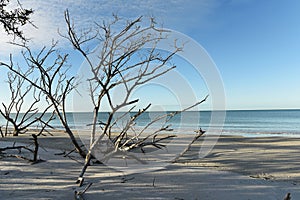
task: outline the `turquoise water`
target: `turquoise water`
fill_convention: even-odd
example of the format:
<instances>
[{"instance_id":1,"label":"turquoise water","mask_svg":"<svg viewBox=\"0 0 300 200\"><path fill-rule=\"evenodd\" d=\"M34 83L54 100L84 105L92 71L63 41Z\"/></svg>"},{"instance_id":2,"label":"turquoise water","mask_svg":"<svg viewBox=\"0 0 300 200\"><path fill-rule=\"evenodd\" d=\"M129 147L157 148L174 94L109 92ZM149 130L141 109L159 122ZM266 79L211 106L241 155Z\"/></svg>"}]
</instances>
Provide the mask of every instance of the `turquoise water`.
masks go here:
<instances>
[{"instance_id":1,"label":"turquoise water","mask_svg":"<svg viewBox=\"0 0 300 200\"><path fill-rule=\"evenodd\" d=\"M225 133L240 134L244 135L261 136L276 135L295 136L300 136L300 110L257 110L253 111L227 111L226 120L223 129Z\"/></svg>"},{"instance_id":2,"label":"turquoise water","mask_svg":"<svg viewBox=\"0 0 300 200\"><path fill-rule=\"evenodd\" d=\"M176 132L184 134L185 133L190 133L200 128L205 130L209 127L215 128L213 127L219 128L223 126L222 134L237 135L252 136L256 137L261 136L300 136L300 110L249 110L245 111L226 111L225 124L211 124L210 121L212 112L208 111L199 111L201 112L192 111L179 114L166 123L164 118L150 126L148 130L155 130L159 128L163 125L169 125ZM92 119L92 113L68 113L67 116L69 120L69 123L72 128L83 129L88 129ZM136 122L135 128L142 128L158 116L166 114L165 112L147 112L140 116ZM136 113L131 113L126 115L124 120L117 123L116 127L123 127L128 119ZM98 121L103 122L107 121L108 113L100 113ZM58 129L62 128L59 121L56 118L51 124ZM4 126L7 122L0 116L0 125ZM125 113L118 113L119 117Z\"/></svg>"}]
</instances>

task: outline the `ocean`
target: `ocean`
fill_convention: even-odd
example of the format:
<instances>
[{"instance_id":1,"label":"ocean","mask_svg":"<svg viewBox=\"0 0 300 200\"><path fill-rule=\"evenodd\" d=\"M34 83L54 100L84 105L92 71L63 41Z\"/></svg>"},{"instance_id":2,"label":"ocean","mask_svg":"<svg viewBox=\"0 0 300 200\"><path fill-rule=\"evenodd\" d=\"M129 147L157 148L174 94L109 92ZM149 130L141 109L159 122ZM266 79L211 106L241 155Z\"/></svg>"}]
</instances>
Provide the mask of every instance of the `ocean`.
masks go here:
<instances>
[{"instance_id":1,"label":"ocean","mask_svg":"<svg viewBox=\"0 0 300 200\"><path fill-rule=\"evenodd\" d=\"M180 134L191 133L200 128L207 130L210 128L222 129L221 135L237 135L253 137L270 136L279 136L300 137L300 110L237 110L233 111L226 111L226 115L224 123L216 122L211 122L212 111L190 111L179 114L173 117L171 120L166 123L166 118L159 120L148 127L147 131L153 131L162 127L162 125L169 125L169 128L174 129L174 133ZM70 127L74 129L89 129L92 118L92 113L67 113ZM137 119L135 126L136 129L141 129L151 121L162 115L171 112L146 112ZM116 124L116 129L124 127L128 119L135 114L135 112L125 115L125 120L121 121ZM105 122L109 114L104 112L99 115L98 122ZM50 124L58 129L63 129L58 119L53 120ZM6 122L2 116L0 118L0 126L5 127ZM213 114L218 117L218 112L222 113L219 111ZM118 117L125 114L123 113L118 113ZM212 132L211 134L216 134Z\"/></svg>"}]
</instances>

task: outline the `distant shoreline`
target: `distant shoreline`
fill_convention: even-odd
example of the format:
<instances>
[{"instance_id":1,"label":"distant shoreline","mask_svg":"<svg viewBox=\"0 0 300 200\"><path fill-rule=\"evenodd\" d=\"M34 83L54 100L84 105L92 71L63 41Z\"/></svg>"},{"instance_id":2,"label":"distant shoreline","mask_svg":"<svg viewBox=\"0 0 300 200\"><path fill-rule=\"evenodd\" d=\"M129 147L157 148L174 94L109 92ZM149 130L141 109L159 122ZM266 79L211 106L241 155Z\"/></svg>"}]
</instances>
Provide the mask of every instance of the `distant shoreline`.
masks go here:
<instances>
[{"instance_id":1,"label":"distant shoreline","mask_svg":"<svg viewBox=\"0 0 300 200\"><path fill-rule=\"evenodd\" d=\"M227 111L218 118L218 112L204 111L191 111L178 114L166 123L178 134L185 133L192 133L200 128L207 131L209 128L213 130L222 130L222 134L229 135L239 135L255 137L277 136L296 137L300 134L300 110L296 109L292 109L288 110L256 110L238 111L240 110ZM73 130L88 130L88 125L92 123L93 113L75 112L77 113L67 113L67 117L69 125ZM137 128L145 127L148 123L156 117L165 114L165 112L146 112L137 119L135 126ZM165 121L161 120L156 123L152 124L147 131L150 132L161 127ZM122 124L126 123L135 112L125 115L124 121L120 121L114 128L122 127ZM49 124L60 130L64 129L57 118ZM102 122L106 121L109 115L107 112L100 112L98 120ZM2 131L4 128L6 123L4 119L0 117L0 127L2 124ZM117 118L121 113L116 113ZM50 116L48 113L45 117ZM32 128L37 128L33 126Z\"/></svg>"},{"instance_id":2,"label":"distant shoreline","mask_svg":"<svg viewBox=\"0 0 300 200\"><path fill-rule=\"evenodd\" d=\"M267 108L265 109L235 109L217 110L210 110L206 109L200 110L188 110L184 112L227 112L244 111L300 111L300 108L271 108L267 109ZM166 110L162 111L150 110L145 112L145 113L154 112L159 112L163 113L168 112L176 112L179 110ZM66 114L81 113L93 113L93 111L67 111ZM110 111L106 110L108 111L99 111L99 113L109 113ZM134 113L138 112L138 110L136 111L134 110L129 113ZM124 113L126 111L119 111L120 113ZM51 112L45 112L48 113L53 113ZM12 114L15 114L13 111ZM23 114L22 112L19 114ZM0 117L2 117L1 114Z\"/></svg>"}]
</instances>

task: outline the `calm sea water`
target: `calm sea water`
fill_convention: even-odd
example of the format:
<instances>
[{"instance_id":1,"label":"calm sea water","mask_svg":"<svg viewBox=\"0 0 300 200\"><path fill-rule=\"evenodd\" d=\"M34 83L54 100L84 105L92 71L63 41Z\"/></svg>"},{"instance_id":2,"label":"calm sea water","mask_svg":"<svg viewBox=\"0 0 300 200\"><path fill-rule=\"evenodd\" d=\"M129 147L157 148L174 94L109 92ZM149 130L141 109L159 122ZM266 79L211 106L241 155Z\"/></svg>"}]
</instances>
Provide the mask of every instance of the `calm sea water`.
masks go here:
<instances>
[{"instance_id":1,"label":"calm sea water","mask_svg":"<svg viewBox=\"0 0 300 200\"><path fill-rule=\"evenodd\" d=\"M223 126L222 134L235 135L252 136L256 137L263 136L300 136L300 110L249 110L245 111L226 111L225 124L211 124L211 111L199 111L201 112L192 111L178 114L165 124L165 118L153 124L149 127L149 131L158 129L164 124L171 125L175 132L183 134L186 133L191 133L195 130L201 128L205 130L209 127L217 127L219 128ZM88 129L92 119L92 113L68 113L69 123L72 128L83 129ZM148 124L150 120L156 119L159 116L166 114L163 112L149 112L143 114L136 122L135 128L141 128ZM117 124L117 127L123 127L128 119L136 113L125 115L125 120L121 121ZM101 113L99 117L99 122L105 122L108 116L108 113ZM59 121L57 119L51 122L53 126L60 129L62 128ZM4 119L0 116L0 125L4 126L6 123ZM123 115L125 113L119 113L119 116Z\"/></svg>"}]
</instances>

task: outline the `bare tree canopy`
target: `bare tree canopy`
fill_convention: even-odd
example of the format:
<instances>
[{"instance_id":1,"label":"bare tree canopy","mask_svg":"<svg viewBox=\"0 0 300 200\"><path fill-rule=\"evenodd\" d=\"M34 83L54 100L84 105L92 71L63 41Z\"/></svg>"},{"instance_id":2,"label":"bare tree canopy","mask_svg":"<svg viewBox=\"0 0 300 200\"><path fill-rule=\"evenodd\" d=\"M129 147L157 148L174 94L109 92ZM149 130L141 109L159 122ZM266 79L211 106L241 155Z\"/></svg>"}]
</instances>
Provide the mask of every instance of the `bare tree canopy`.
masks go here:
<instances>
[{"instance_id":1,"label":"bare tree canopy","mask_svg":"<svg viewBox=\"0 0 300 200\"><path fill-rule=\"evenodd\" d=\"M0 109L0 114L6 119L9 124L13 126L13 135L18 136L19 134L27 132L28 128L34 126L32 125L38 126L41 122L43 125L43 120L47 120L43 118L47 112L52 106L51 104L47 105L45 109L38 109L43 103L42 97L43 97L42 91L40 91L30 83L29 83L23 78L14 73L9 71L7 75L8 79L7 81L9 86L10 94L10 101L8 104L2 103L4 110ZM23 73L27 77L31 76L33 72L32 67ZM32 99L30 105L25 105L28 100L27 96ZM38 79L34 79L36 80L31 80L35 83L37 83ZM5 135L7 135L7 131L8 123L6 127ZM18 71L22 72L22 70L18 67Z\"/></svg>"},{"instance_id":2,"label":"bare tree canopy","mask_svg":"<svg viewBox=\"0 0 300 200\"><path fill-rule=\"evenodd\" d=\"M168 38L168 30L158 28L154 19L150 17L148 25L144 25L143 17L139 17L135 19L126 21L114 15L113 20L100 24L96 23L95 26L87 31L77 30L75 25L71 19L67 10L65 16L67 27L67 34L63 35L82 56L85 60L91 75L87 80L90 99L93 106L92 110L94 115L92 121L88 149L85 164L78 179L78 183L82 184L83 180L83 176L90 162L92 155L95 156L95 152L101 156L96 158L102 162L107 162L111 159L116 158L132 159L140 163L145 164L146 162L134 155L133 151L137 150L144 153L147 147L161 149L176 136L167 134L173 130L170 126L169 121L176 115L192 108L200 104L205 101L207 97L198 102L194 102L191 106L178 111L159 116L151 121L140 130L135 129L136 121L151 107L151 102L143 108L141 108L134 114L128 117L137 106L139 99L132 99L132 95L136 89L157 78L165 75L177 67L172 63L172 58L179 52L183 50L184 44L176 40L171 45L171 52L160 51L158 47L159 43ZM110 110L107 118L99 123L99 113L104 102L107 102ZM119 88L124 94L120 94L117 101L112 94ZM162 122L161 126L153 130L149 130L152 124ZM91 51L90 44L99 44L98 48ZM117 124L124 124L116 133ZM126 110L123 115L118 112Z\"/></svg>"},{"instance_id":3,"label":"bare tree canopy","mask_svg":"<svg viewBox=\"0 0 300 200\"><path fill-rule=\"evenodd\" d=\"M26 37L24 36L23 31L19 28L22 26L29 23L32 24L30 20L30 16L34 13L32 9L27 9L22 7L19 1L18 2L18 7L9 11L8 6L10 4L10 0L0 0L0 23L3 27L6 33L15 37L19 38L24 41L26 41Z\"/></svg>"},{"instance_id":4,"label":"bare tree canopy","mask_svg":"<svg viewBox=\"0 0 300 200\"><path fill-rule=\"evenodd\" d=\"M177 67L172 60L184 47L184 43L175 39L170 46L170 51L163 51L159 49L160 42L168 38L169 31L158 27L154 19L150 18L145 26L143 16L132 20L124 20L114 15L112 20L101 24L95 23L95 27L87 30L77 30L67 11L65 11L65 19L68 33L60 35L68 40L77 53L81 54L87 64L89 77L86 81L90 100L92 107L90 111L94 114L90 124L90 133L86 147L88 152L81 146L69 124L66 112L66 100L68 95L77 88L79 83L67 72L70 67L67 62L69 55L57 51L57 41L49 47L45 47L39 50L34 50L24 41L20 44L14 44L21 47L24 60L21 68L25 71L21 71L17 63L13 61L14 57L10 56L10 63L0 62L0 65L9 69L9 82L12 99L12 103L7 105L3 104L4 110L0 113L13 124L16 120L9 116L13 106L19 113L24 100L24 95L33 94L33 102L27 112L27 116L34 116L38 111L35 107L42 97L47 106L43 113L51 109L61 123L78 153L86 160L77 181L83 184L83 176L92 158L96 157L101 162L116 159L137 161L137 163L146 164L148 161L135 155L136 152L145 153L167 148L168 144L176 137L170 123L171 119L176 115L186 111L206 101L207 96L180 110L155 117L140 129L135 128L136 122L151 107L151 103L138 107L139 98L133 98L134 91L155 79L166 75ZM100 111L106 102L109 108L108 116L103 121L99 121ZM113 93L120 88L123 94L119 95L119 99L114 98ZM31 123L24 118L24 125L16 124L17 129ZM151 125L161 123L153 129ZM95 152L99 152L100 158L95 156ZM117 124L123 125L116 131ZM94 51L90 49L100 44ZM35 144L38 150L37 136ZM43 128L49 123L45 122ZM97 54L93 58L92 54Z\"/></svg>"},{"instance_id":5,"label":"bare tree canopy","mask_svg":"<svg viewBox=\"0 0 300 200\"><path fill-rule=\"evenodd\" d=\"M32 76L28 76L28 72L24 72L20 70L14 62L11 55L11 63L4 63L0 62L0 66L3 66L9 69L11 73L15 74L19 78L24 82L30 85L36 91L45 98L47 106L45 112L51 109L53 110L56 116L60 121L66 132L70 138L76 149L80 155L85 156L85 153L80 146L77 141L70 127L69 128L68 120L66 114L66 101L67 95L77 86L74 82L75 77L69 77L68 72L69 67L70 67L67 63L68 54L60 54L58 50L56 49L57 43L53 43L51 47L47 48L46 46L39 51L33 51L30 47L25 44L18 45L25 49L22 53L25 62L24 69L27 69L31 72L29 73L34 75L34 79Z\"/></svg>"}]
</instances>

